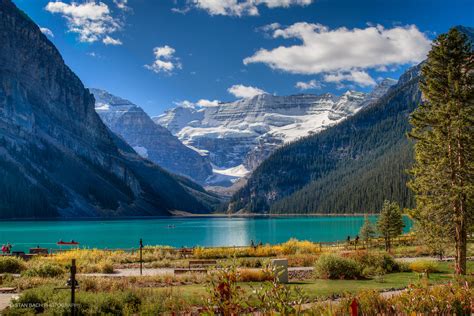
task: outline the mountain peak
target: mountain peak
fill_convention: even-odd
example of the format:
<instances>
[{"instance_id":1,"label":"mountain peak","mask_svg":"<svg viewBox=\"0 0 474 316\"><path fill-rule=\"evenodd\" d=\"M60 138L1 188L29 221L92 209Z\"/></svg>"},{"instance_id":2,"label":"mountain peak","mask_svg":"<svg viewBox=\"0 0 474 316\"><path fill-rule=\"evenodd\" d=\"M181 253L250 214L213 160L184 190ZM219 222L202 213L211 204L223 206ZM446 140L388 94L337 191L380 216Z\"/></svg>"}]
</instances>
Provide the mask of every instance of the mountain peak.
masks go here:
<instances>
[{"instance_id":1,"label":"mountain peak","mask_svg":"<svg viewBox=\"0 0 474 316\"><path fill-rule=\"evenodd\" d=\"M203 189L179 177L174 176L135 154L132 148L105 126L95 111L94 97L81 81L65 63L59 52L34 23L9 0L0 0L0 72L0 133L2 140L2 151L0 155L0 192L6 192L11 188L27 194L15 194L9 199L0 199L0 218L41 217L82 217L125 215L131 216L150 215L169 215L171 210L195 211L212 210L202 197Z\"/></svg>"}]
</instances>

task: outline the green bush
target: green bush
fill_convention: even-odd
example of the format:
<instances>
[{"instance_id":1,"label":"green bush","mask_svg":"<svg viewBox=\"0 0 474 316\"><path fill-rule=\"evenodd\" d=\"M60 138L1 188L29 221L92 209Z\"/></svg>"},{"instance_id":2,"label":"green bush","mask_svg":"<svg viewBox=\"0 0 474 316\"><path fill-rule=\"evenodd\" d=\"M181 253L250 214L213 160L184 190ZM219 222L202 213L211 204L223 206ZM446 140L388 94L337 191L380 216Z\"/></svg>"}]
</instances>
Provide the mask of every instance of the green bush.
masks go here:
<instances>
[{"instance_id":1,"label":"green bush","mask_svg":"<svg viewBox=\"0 0 474 316\"><path fill-rule=\"evenodd\" d=\"M431 260L424 259L420 259L412 262L409 265L410 269L413 271L421 273L432 273L439 272L438 264L435 261Z\"/></svg>"},{"instance_id":2,"label":"green bush","mask_svg":"<svg viewBox=\"0 0 474 316\"><path fill-rule=\"evenodd\" d=\"M25 312L26 315L26 311L33 311L36 313L40 313L44 312L44 305L45 301L44 298L40 297L36 291L26 291L17 299L13 301L13 305L15 309L21 310Z\"/></svg>"},{"instance_id":3,"label":"green bush","mask_svg":"<svg viewBox=\"0 0 474 316\"><path fill-rule=\"evenodd\" d=\"M261 259L257 258L240 258L237 260L237 264L239 267L254 268L259 268L263 266L262 261Z\"/></svg>"},{"instance_id":4,"label":"green bush","mask_svg":"<svg viewBox=\"0 0 474 316\"><path fill-rule=\"evenodd\" d=\"M13 300L12 299L11 308L5 311L7 315L25 315L41 313L45 312L48 307L47 303L57 302L60 301L64 302L67 298L67 294L63 291L55 291L52 286L43 286L36 288L27 290L21 293L19 297Z\"/></svg>"},{"instance_id":5,"label":"green bush","mask_svg":"<svg viewBox=\"0 0 474 316\"><path fill-rule=\"evenodd\" d=\"M26 269L26 267L25 262L21 259L15 257L7 256L3 256L1 257L0 258L0 273L19 273L24 270Z\"/></svg>"},{"instance_id":6,"label":"green bush","mask_svg":"<svg viewBox=\"0 0 474 316\"><path fill-rule=\"evenodd\" d=\"M364 276L372 276L395 272L403 271L401 265L391 256L387 254L377 254L365 252L357 252L349 254L349 258L354 260L360 264L363 271Z\"/></svg>"},{"instance_id":7,"label":"green bush","mask_svg":"<svg viewBox=\"0 0 474 316\"><path fill-rule=\"evenodd\" d=\"M360 264L356 261L352 259L340 257L336 255L332 254L325 254L320 256L315 265L315 273L317 277L325 279L358 279L362 278L362 268Z\"/></svg>"},{"instance_id":8,"label":"green bush","mask_svg":"<svg viewBox=\"0 0 474 316\"><path fill-rule=\"evenodd\" d=\"M43 263L38 263L32 266L26 270L23 274L24 276L31 277L44 277L42 278L51 277L57 277L62 275L65 273L65 269L61 266L57 264L48 262L41 262Z\"/></svg>"}]
</instances>

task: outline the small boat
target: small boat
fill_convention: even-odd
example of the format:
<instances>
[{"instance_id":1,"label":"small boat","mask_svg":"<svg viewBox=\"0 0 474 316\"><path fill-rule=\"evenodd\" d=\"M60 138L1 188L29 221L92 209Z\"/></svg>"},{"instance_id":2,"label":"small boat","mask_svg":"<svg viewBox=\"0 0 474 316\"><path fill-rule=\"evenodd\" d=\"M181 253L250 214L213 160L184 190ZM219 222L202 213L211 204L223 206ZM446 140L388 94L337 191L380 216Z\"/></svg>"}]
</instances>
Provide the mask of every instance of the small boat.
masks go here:
<instances>
[{"instance_id":1,"label":"small boat","mask_svg":"<svg viewBox=\"0 0 474 316\"><path fill-rule=\"evenodd\" d=\"M58 243L57 241L57 245L79 245L79 243L73 240L69 241L71 242L66 242L61 240Z\"/></svg>"}]
</instances>

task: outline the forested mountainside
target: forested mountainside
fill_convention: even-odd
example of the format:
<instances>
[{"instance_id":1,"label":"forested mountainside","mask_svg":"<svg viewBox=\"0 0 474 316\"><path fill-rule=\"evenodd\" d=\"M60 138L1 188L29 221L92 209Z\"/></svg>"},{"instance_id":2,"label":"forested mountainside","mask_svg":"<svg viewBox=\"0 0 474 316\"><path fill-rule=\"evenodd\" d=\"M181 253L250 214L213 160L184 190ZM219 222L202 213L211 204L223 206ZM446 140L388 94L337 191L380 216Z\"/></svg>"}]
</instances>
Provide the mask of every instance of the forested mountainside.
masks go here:
<instances>
[{"instance_id":1,"label":"forested mountainside","mask_svg":"<svg viewBox=\"0 0 474 316\"><path fill-rule=\"evenodd\" d=\"M113 95L103 90L95 89L91 89L96 101L96 111L99 115L104 123L115 133L121 136L139 155L150 160L168 171L188 177L200 183L204 183L207 178L212 174L212 167L207 157L203 157L199 153L188 147L182 144L180 140L164 127L154 123L150 117L144 112L142 108L134 104L129 101Z\"/></svg>"},{"instance_id":2,"label":"forested mountainside","mask_svg":"<svg viewBox=\"0 0 474 316\"><path fill-rule=\"evenodd\" d=\"M169 215L172 210L195 212L209 212L217 200L195 184L180 177L176 177L137 155L132 148L109 130L101 121L94 108L95 100L79 79L65 64L59 52L40 30L38 26L9 0L0 0L0 193L0 218L43 217L66 217L134 215Z\"/></svg>"},{"instance_id":3,"label":"forested mountainside","mask_svg":"<svg viewBox=\"0 0 474 316\"><path fill-rule=\"evenodd\" d=\"M375 211L380 209L384 199L396 200L404 207L413 206L413 199L406 185L408 177L405 170L409 168L412 161L412 146L405 136L409 128L408 116L422 100L418 85L420 65L410 69L402 75L398 83L377 101L341 123L315 135L310 136L285 146L278 150L258 167L249 179L246 185L233 196L229 205L229 212L311 213L354 213Z\"/></svg>"}]
</instances>

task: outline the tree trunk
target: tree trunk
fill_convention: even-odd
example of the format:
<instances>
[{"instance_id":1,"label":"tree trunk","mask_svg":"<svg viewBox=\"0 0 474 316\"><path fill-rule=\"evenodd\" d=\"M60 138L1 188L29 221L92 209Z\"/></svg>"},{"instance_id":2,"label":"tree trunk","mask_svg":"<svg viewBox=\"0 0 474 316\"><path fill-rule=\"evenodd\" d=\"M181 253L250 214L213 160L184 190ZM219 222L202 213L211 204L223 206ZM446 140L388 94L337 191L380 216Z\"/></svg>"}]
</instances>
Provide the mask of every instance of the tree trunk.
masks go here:
<instances>
[{"instance_id":1,"label":"tree trunk","mask_svg":"<svg viewBox=\"0 0 474 316\"><path fill-rule=\"evenodd\" d=\"M467 242L467 232L465 222L462 218L461 220L456 226L456 254L455 271L457 275L466 275L466 264Z\"/></svg>"},{"instance_id":2,"label":"tree trunk","mask_svg":"<svg viewBox=\"0 0 474 316\"><path fill-rule=\"evenodd\" d=\"M467 242L466 211L466 197L465 193L461 193L458 197L458 203L456 203L456 214L457 218L456 225L456 259L455 268L456 274L461 275L465 275L467 271L466 271ZM456 135L457 147L457 161L456 161L458 169L461 173L465 171L464 160L464 148L463 144L461 140L461 133L459 128ZM457 174L457 179L459 183L459 187L464 188L464 179L463 174Z\"/></svg>"}]
</instances>

